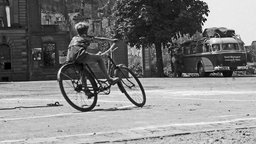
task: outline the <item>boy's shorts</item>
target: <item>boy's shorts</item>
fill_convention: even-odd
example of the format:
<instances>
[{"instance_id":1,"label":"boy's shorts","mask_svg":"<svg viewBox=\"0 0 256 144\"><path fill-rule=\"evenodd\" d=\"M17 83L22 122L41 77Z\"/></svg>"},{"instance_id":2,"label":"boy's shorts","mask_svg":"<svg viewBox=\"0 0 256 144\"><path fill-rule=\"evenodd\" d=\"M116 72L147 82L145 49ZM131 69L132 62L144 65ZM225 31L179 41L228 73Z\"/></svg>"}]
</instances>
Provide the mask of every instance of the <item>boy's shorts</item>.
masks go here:
<instances>
[{"instance_id":1,"label":"boy's shorts","mask_svg":"<svg viewBox=\"0 0 256 144\"><path fill-rule=\"evenodd\" d=\"M87 55L89 55L87 51L84 49L82 49L78 51L75 56L75 58L76 56L75 61L80 63L84 63Z\"/></svg>"},{"instance_id":2,"label":"boy's shorts","mask_svg":"<svg viewBox=\"0 0 256 144\"><path fill-rule=\"evenodd\" d=\"M77 46L73 46L68 49L67 60L69 62L77 62L82 63L84 62L87 55L88 55L87 51L83 48Z\"/></svg>"}]
</instances>

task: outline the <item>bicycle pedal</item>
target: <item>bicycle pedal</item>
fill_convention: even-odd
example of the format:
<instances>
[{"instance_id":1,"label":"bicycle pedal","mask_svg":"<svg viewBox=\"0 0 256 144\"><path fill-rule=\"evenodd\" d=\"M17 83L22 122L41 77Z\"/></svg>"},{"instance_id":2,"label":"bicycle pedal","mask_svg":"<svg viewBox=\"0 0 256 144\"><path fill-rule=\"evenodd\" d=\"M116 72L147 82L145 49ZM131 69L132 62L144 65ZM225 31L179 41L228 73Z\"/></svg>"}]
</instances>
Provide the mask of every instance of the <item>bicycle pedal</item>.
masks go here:
<instances>
[{"instance_id":1,"label":"bicycle pedal","mask_svg":"<svg viewBox=\"0 0 256 144\"><path fill-rule=\"evenodd\" d=\"M92 98L94 96L94 92L93 94L90 90L84 90L85 94L89 97L87 98Z\"/></svg>"}]
</instances>

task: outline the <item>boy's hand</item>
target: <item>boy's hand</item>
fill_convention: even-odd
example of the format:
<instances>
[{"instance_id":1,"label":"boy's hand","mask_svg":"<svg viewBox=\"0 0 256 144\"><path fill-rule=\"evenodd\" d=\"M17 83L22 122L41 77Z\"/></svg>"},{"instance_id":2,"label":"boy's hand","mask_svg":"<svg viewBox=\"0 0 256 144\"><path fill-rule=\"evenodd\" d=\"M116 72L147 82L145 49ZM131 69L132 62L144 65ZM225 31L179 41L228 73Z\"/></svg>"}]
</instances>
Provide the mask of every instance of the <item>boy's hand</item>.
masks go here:
<instances>
[{"instance_id":1,"label":"boy's hand","mask_svg":"<svg viewBox=\"0 0 256 144\"><path fill-rule=\"evenodd\" d=\"M114 39L111 41L116 42L118 41L118 39Z\"/></svg>"},{"instance_id":2,"label":"boy's hand","mask_svg":"<svg viewBox=\"0 0 256 144\"><path fill-rule=\"evenodd\" d=\"M95 55L102 55L102 52L100 51Z\"/></svg>"}]
</instances>

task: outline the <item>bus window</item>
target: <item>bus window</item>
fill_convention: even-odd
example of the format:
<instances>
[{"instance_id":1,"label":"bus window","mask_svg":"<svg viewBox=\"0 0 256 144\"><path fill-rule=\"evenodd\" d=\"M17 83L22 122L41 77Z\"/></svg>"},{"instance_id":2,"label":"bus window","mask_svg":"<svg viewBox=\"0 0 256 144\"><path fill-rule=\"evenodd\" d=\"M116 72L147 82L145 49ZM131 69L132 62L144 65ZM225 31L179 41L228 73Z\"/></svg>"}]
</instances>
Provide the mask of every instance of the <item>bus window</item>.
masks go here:
<instances>
[{"instance_id":1,"label":"bus window","mask_svg":"<svg viewBox=\"0 0 256 144\"><path fill-rule=\"evenodd\" d=\"M219 51L220 49L220 45L218 44L213 44L212 47L213 51Z\"/></svg>"},{"instance_id":2,"label":"bus window","mask_svg":"<svg viewBox=\"0 0 256 144\"><path fill-rule=\"evenodd\" d=\"M206 43L203 48L203 52L210 52L210 45L207 43Z\"/></svg>"},{"instance_id":3,"label":"bus window","mask_svg":"<svg viewBox=\"0 0 256 144\"><path fill-rule=\"evenodd\" d=\"M239 43L239 44L240 49L239 47L240 51L245 51L244 44L243 43Z\"/></svg>"},{"instance_id":4,"label":"bus window","mask_svg":"<svg viewBox=\"0 0 256 144\"><path fill-rule=\"evenodd\" d=\"M203 51L203 44L199 44L196 48L196 53L202 53Z\"/></svg>"},{"instance_id":5,"label":"bus window","mask_svg":"<svg viewBox=\"0 0 256 144\"><path fill-rule=\"evenodd\" d=\"M194 44L192 44L190 50L191 54L195 54L196 52L196 45Z\"/></svg>"},{"instance_id":6,"label":"bus window","mask_svg":"<svg viewBox=\"0 0 256 144\"><path fill-rule=\"evenodd\" d=\"M239 45L238 44L234 44L234 50L239 50Z\"/></svg>"},{"instance_id":7,"label":"bus window","mask_svg":"<svg viewBox=\"0 0 256 144\"><path fill-rule=\"evenodd\" d=\"M222 44L222 50L239 50L239 47L237 43L224 43L226 44Z\"/></svg>"},{"instance_id":8,"label":"bus window","mask_svg":"<svg viewBox=\"0 0 256 144\"><path fill-rule=\"evenodd\" d=\"M184 55L189 55L190 53L190 47L183 47L183 51Z\"/></svg>"}]
</instances>

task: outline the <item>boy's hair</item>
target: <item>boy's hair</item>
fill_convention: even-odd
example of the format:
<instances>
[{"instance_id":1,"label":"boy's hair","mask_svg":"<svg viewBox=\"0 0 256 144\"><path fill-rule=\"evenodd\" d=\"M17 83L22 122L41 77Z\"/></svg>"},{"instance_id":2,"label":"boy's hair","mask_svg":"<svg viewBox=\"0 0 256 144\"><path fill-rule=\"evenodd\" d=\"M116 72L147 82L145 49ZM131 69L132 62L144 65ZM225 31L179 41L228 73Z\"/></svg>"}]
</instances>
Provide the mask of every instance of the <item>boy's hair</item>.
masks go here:
<instances>
[{"instance_id":1,"label":"boy's hair","mask_svg":"<svg viewBox=\"0 0 256 144\"><path fill-rule=\"evenodd\" d=\"M89 27L90 26L86 23L84 22L80 22L75 25L76 32L77 30L78 35L87 34Z\"/></svg>"}]
</instances>

